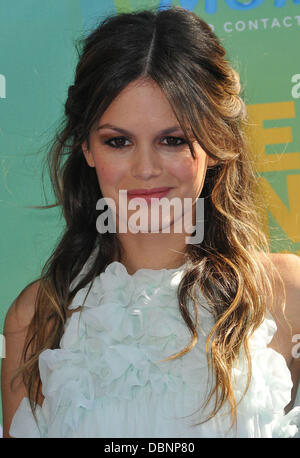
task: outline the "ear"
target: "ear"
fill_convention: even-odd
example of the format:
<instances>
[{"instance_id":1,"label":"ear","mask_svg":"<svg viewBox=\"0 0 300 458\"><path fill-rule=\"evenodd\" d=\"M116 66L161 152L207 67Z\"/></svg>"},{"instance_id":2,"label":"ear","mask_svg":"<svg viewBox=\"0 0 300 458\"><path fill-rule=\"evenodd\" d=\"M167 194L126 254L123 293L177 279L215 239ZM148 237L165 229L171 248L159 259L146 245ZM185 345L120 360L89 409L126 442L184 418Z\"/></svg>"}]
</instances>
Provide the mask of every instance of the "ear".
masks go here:
<instances>
[{"instance_id":1,"label":"ear","mask_svg":"<svg viewBox=\"0 0 300 458\"><path fill-rule=\"evenodd\" d=\"M89 151L86 140L84 141L81 146L82 146L82 150L88 165L91 167L95 167L95 165L93 155L91 151Z\"/></svg>"}]
</instances>

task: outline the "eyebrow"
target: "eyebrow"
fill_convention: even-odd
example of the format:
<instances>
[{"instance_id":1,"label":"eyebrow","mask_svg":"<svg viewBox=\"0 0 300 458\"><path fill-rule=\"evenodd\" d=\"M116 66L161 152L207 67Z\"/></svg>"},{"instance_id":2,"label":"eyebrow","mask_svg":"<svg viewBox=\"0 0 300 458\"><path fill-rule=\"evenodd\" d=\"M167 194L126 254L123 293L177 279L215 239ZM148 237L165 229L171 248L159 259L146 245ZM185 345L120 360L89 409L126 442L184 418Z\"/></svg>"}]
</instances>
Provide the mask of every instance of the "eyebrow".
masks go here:
<instances>
[{"instance_id":1,"label":"eyebrow","mask_svg":"<svg viewBox=\"0 0 300 458\"><path fill-rule=\"evenodd\" d=\"M134 134L127 130L113 125L108 123L102 125L97 127L96 130L100 130L105 128L109 128L118 132L129 136L133 136ZM176 131L182 131L182 128L179 126L173 126L166 129L164 129L158 132L158 135L164 135L172 133Z\"/></svg>"}]
</instances>

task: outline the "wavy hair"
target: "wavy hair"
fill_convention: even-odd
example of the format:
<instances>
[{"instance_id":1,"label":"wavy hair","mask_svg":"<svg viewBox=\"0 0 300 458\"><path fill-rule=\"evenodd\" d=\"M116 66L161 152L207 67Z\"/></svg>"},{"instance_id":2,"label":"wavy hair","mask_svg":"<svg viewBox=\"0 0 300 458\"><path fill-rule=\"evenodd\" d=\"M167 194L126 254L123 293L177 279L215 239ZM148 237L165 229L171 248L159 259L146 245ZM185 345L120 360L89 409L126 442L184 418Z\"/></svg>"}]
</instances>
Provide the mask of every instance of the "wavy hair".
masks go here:
<instances>
[{"instance_id":1,"label":"wavy hair","mask_svg":"<svg viewBox=\"0 0 300 458\"><path fill-rule=\"evenodd\" d=\"M187 265L177 293L180 312L191 334L190 344L167 359L178 358L191 350L198 341L198 307L209 307L215 323L207 338L206 351L208 364L214 380L204 406L214 399L213 407L207 417L201 420L198 425L211 418L228 402L232 418L231 427L236 423L238 401L235 397L232 370L235 362L244 350L248 364L248 388L251 377L250 336L263 321L266 311L266 298L272 296L272 285L262 260L269 248L257 207L257 177L242 128L246 120L245 105L241 98L239 77L226 58L224 49L210 27L194 13L179 7L158 11L146 10L109 16L76 46L79 56L73 85L69 87L63 123L52 144L48 158L51 179L56 198L56 205L61 206L66 225L63 235L41 272L34 316L29 327L23 353L22 365L16 375L21 374L28 391L28 395L34 416L41 386L38 365L39 354L47 348L57 348L64 331L68 307L78 290L94 280L116 258L121 259L122 249L116 233L99 234L96 229L96 201L102 197L95 170L87 165L81 146L84 141L88 141L91 128L121 91L131 82L143 77L154 81L164 92L187 138L190 132L210 157L216 160L216 165L208 169L201 195L205 202L205 232L202 244L186 246ZM90 268L73 290L69 288L95 247L98 251ZM201 305L197 288L207 302ZM194 317L189 307L189 299L192 300ZM192 142L189 142L191 153L195 158Z\"/></svg>"}]
</instances>

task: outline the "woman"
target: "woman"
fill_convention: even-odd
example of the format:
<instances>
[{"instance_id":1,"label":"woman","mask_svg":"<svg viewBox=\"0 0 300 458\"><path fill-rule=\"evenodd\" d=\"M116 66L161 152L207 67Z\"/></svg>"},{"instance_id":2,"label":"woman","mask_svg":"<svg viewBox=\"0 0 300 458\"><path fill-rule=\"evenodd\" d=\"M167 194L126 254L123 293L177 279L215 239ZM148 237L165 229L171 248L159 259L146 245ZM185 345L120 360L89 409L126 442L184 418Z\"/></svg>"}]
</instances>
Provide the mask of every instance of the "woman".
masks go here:
<instances>
[{"instance_id":1,"label":"woman","mask_svg":"<svg viewBox=\"0 0 300 458\"><path fill-rule=\"evenodd\" d=\"M291 409L299 376L292 338L299 330L300 262L294 254L271 255L258 218L256 179L241 128L245 115L238 77L225 58L225 52L208 25L192 13L181 8L173 8L155 13L148 11L117 15L107 19L84 40L73 84L70 88L65 107L66 121L50 153L51 176L58 203L62 207L67 226L62 238L39 278L22 291L8 311L5 326L7 356L3 363L3 393L4 437L290 437L297 433L296 423L300 408ZM165 210L173 198L176 203L164 216L154 213L160 202ZM201 240L193 238L200 223L205 228ZM204 219L197 212L199 202L204 202ZM175 230L176 221L184 222L181 231ZM140 202L139 223L135 211ZM183 205L191 202L190 211Z\"/></svg>"}]
</instances>

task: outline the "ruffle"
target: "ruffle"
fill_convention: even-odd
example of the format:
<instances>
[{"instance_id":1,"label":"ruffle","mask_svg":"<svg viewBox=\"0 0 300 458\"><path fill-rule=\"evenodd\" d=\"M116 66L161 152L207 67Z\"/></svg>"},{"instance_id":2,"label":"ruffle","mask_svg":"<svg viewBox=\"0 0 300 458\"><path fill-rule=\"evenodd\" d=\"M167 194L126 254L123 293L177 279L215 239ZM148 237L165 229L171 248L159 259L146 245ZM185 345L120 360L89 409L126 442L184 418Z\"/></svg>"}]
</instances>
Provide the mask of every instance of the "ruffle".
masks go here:
<instances>
[{"instance_id":1,"label":"ruffle","mask_svg":"<svg viewBox=\"0 0 300 458\"><path fill-rule=\"evenodd\" d=\"M271 437L293 437L297 433L300 422L300 407L295 407L285 416L284 409L291 399L291 390L293 386L289 369L283 356L268 346L277 330L276 324L269 311L263 322L253 334L249 343L252 369L252 376L249 388L243 398L243 392L247 383L247 374L248 366L246 356L242 349L240 360L235 363L233 374L235 381L235 395L238 400L242 399L242 402L239 404L238 411L241 417L254 416L259 411L259 425L262 432L270 432Z\"/></svg>"},{"instance_id":2,"label":"ruffle","mask_svg":"<svg viewBox=\"0 0 300 458\"><path fill-rule=\"evenodd\" d=\"M43 351L38 360L45 401L39 414L43 425L47 424L47 433L42 426L42 433L48 437L60 428L63 437L75 437L89 415L91 428L99 406L104 399L111 404L128 402L134 405L152 393L163 400L170 394L190 393L190 398L204 401L213 382L209 377L205 349L206 338L214 323L212 316L204 307L199 307L199 339L195 347L182 357L166 362L160 362L186 347L192 338L178 309L177 290L185 269L185 264L179 268L158 270L141 269L131 276L120 262L113 262L90 284L78 291L69 307L72 311L81 306L81 311L75 311L67 321L59 349ZM284 407L289 403L292 385L290 373L282 356L273 350L267 347L276 331L275 321L268 315L260 327L255 331L250 340L250 351L252 362L252 379L248 390L238 407L238 418L244 421L252 416L259 425L253 434L262 437L291 437L296 434L300 408L294 408L288 415L284 415ZM237 399L241 399L247 380L247 369L246 358L243 354L234 368L235 392ZM204 298L199 294L199 300L205 305ZM21 404L19 416L23 410L26 404ZM17 434L15 421L13 430ZM242 427L243 434L248 434Z\"/></svg>"},{"instance_id":3,"label":"ruffle","mask_svg":"<svg viewBox=\"0 0 300 458\"><path fill-rule=\"evenodd\" d=\"M44 401L43 409L38 405L36 410L37 422L35 420L32 414L29 399L26 397L22 399L12 420L9 432L9 436L16 438L37 438L46 437L48 426L46 410L46 404Z\"/></svg>"},{"instance_id":4,"label":"ruffle","mask_svg":"<svg viewBox=\"0 0 300 458\"><path fill-rule=\"evenodd\" d=\"M206 370L206 361L204 353L204 341L198 343L192 352L181 358L166 362L159 361L170 356L189 344L191 337L181 316L176 301L177 289L184 270L184 266L178 269L164 269L160 271L141 269L131 276L127 272L124 266L118 262L112 262L100 276L96 278L83 306L90 284L78 291L69 308L74 309L84 306L80 312L74 312L68 321L58 350L46 350L40 355L39 364L44 396L51 401L50 421L55 420L59 408L68 408L72 415L74 425L79 423L78 408L92 409L97 398L105 396L116 400L132 400L144 395L145 389L156 394L163 394L167 392L180 392L186 382L194 390L201 390L200 380L201 370Z\"/></svg>"}]
</instances>

